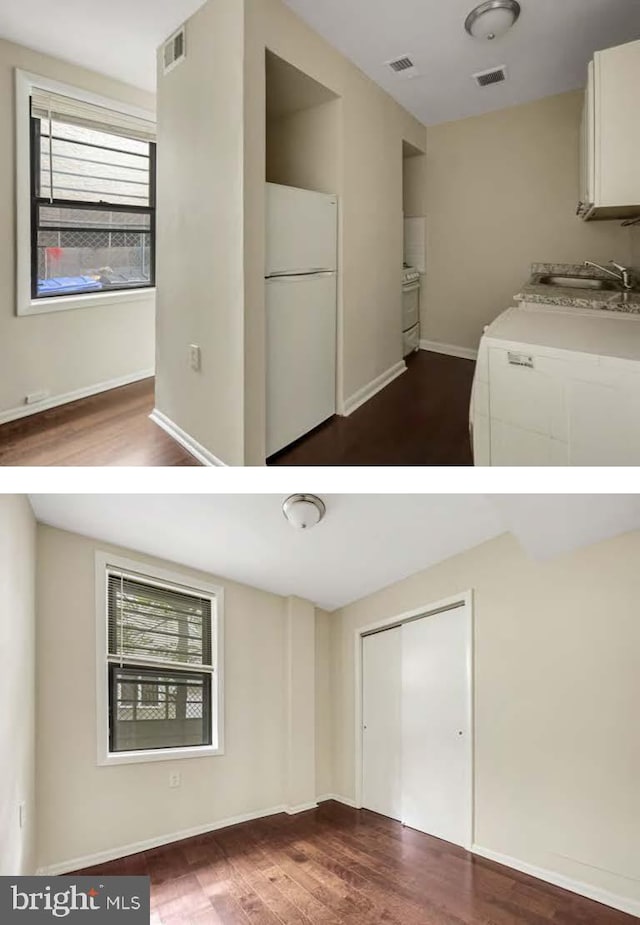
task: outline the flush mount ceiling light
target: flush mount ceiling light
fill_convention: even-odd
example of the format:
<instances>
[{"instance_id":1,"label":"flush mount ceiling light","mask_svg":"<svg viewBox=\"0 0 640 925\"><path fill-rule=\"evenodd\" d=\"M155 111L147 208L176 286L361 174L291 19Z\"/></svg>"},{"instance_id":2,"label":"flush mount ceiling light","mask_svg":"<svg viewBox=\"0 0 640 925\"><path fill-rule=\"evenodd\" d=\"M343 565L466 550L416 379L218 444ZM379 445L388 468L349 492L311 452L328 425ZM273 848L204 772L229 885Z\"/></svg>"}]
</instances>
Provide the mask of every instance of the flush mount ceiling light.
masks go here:
<instances>
[{"instance_id":1,"label":"flush mount ceiling light","mask_svg":"<svg viewBox=\"0 0 640 925\"><path fill-rule=\"evenodd\" d=\"M321 499L313 495L297 494L286 499L283 504L283 512L286 519L295 529L308 530L320 523L326 512L325 504Z\"/></svg>"},{"instance_id":2,"label":"flush mount ceiling light","mask_svg":"<svg viewBox=\"0 0 640 925\"><path fill-rule=\"evenodd\" d=\"M492 40L501 35L505 34L517 21L521 12L520 3L515 0L487 0L473 10L466 19L465 26L466 31L474 38Z\"/></svg>"}]
</instances>

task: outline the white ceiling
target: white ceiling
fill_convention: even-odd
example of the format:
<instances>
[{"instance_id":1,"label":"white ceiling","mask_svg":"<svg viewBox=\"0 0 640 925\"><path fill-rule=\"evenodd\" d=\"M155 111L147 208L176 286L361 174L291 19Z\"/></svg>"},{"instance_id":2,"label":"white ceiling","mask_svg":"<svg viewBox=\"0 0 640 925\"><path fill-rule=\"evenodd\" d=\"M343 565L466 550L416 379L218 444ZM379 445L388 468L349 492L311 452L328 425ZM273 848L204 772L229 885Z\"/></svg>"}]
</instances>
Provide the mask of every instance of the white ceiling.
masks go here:
<instances>
[{"instance_id":1,"label":"white ceiling","mask_svg":"<svg viewBox=\"0 0 640 925\"><path fill-rule=\"evenodd\" d=\"M640 495L558 495L548 496L526 495L492 496L491 500L494 508L501 518L504 528L514 534L524 549L532 558L544 561L597 542L640 528Z\"/></svg>"},{"instance_id":2,"label":"white ceiling","mask_svg":"<svg viewBox=\"0 0 640 925\"><path fill-rule=\"evenodd\" d=\"M284 595L297 595L331 611L510 530L533 557L546 558L640 526L640 496L342 495L326 495L327 518L308 534L292 530L281 513L282 496L274 495L31 495L35 515L41 522Z\"/></svg>"},{"instance_id":3,"label":"white ceiling","mask_svg":"<svg viewBox=\"0 0 640 925\"><path fill-rule=\"evenodd\" d=\"M467 14L477 3L472 0L284 0L297 13L423 122L431 124L494 110L583 86L586 79L586 65L594 51L640 37L640 0L522 0L523 14L512 32L493 42L480 42L470 39L462 27ZM151 91L155 90L155 50L169 34L202 5L204 0L42 0L3 0L0 4L0 36ZM469 75L497 65L508 65L509 82L481 90L475 86ZM405 53L413 55L421 76L410 81L395 76L382 63Z\"/></svg>"},{"instance_id":4,"label":"white ceiling","mask_svg":"<svg viewBox=\"0 0 640 925\"><path fill-rule=\"evenodd\" d=\"M0 0L0 37L115 78L132 85L155 93L156 85L155 53L160 44L202 5L203 0L80 0Z\"/></svg>"},{"instance_id":5,"label":"white ceiling","mask_svg":"<svg viewBox=\"0 0 640 925\"><path fill-rule=\"evenodd\" d=\"M507 35L492 42L472 40L464 30L465 18L480 0L295 0L284 2L425 124L432 124L476 115L585 86L587 65L594 51L640 38L640 3L636 0L520 0L523 12L518 23ZM507 64L508 82L480 90L471 79L472 73ZM412 80L401 79L386 68L383 63L409 53L416 63L421 76Z\"/></svg>"}]
</instances>

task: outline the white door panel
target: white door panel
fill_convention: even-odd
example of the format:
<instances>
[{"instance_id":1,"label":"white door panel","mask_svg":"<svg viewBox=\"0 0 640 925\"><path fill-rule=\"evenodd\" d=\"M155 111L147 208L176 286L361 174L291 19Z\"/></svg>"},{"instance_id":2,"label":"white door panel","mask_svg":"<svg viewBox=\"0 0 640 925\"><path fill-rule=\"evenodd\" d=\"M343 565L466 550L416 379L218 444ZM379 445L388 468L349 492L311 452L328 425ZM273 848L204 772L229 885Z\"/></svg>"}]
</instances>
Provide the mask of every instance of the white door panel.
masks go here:
<instances>
[{"instance_id":1,"label":"white door panel","mask_svg":"<svg viewBox=\"0 0 640 925\"><path fill-rule=\"evenodd\" d=\"M266 285L267 337L267 455L271 456L334 415L336 410L336 354L337 302L335 273L316 276L285 277L268 280Z\"/></svg>"},{"instance_id":2,"label":"white door panel","mask_svg":"<svg viewBox=\"0 0 640 925\"><path fill-rule=\"evenodd\" d=\"M636 466L640 464L640 392L636 377L628 377L627 382L612 379L611 383L575 381L569 384L568 404L571 435L570 458L566 464L576 466Z\"/></svg>"},{"instance_id":3,"label":"white door panel","mask_svg":"<svg viewBox=\"0 0 640 925\"><path fill-rule=\"evenodd\" d=\"M266 231L267 255L266 276L325 270L335 271L337 267L337 198L333 196L271 184L267 184L267 227Z\"/></svg>"},{"instance_id":4,"label":"white door panel","mask_svg":"<svg viewBox=\"0 0 640 925\"><path fill-rule=\"evenodd\" d=\"M398 627L366 637L362 640L363 676L363 790L362 801L363 807L400 821L402 808L401 783L401 629Z\"/></svg>"},{"instance_id":5,"label":"white door panel","mask_svg":"<svg viewBox=\"0 0 640 925\"><path fill-rule=\"evenodd\" d=\"M471 718L471 615L468 607L462 607L402 625L402 821L406 825L458 845L470 846L472 809Z\"/></svg>"}]
</instances>

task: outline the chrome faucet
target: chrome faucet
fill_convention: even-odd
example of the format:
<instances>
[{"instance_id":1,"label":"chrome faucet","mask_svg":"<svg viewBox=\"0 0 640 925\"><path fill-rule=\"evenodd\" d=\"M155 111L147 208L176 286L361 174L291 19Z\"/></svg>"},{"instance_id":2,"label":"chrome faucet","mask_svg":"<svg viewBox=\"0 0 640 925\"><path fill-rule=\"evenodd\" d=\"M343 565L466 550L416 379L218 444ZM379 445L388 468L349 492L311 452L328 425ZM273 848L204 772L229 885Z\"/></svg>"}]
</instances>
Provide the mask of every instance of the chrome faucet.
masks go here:
<instances>
[{"instance_id":1,"label":"chrome faucet","mask_svg":"<svg viewBox=\"0 0 640 925\"><path fill-rule=\"evenodd\" d=\"M633 285L631 271L627 268L618 264L612 260L609 262L611 267L615 268L618 272L593 262L586 260L584 266L595 268L607 274L622 283L623 288L628 291L633 289Z\"/></svg>"}]
</instances>

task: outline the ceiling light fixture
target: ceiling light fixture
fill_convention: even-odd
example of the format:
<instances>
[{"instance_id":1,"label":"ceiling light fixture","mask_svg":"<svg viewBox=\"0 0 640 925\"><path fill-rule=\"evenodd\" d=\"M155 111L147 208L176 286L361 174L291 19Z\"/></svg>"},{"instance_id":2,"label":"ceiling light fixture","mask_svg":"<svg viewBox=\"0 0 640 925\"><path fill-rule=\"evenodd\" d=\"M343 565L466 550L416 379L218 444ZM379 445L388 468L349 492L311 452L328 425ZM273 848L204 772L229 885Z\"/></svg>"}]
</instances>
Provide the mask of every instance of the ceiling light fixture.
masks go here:
<instances>
[{"instance_id":1,"label":"ceiling light fixture","mask_svg":"<svg viewBox=\"0 0 640 925\"><path fill-rule=\"evenodd\" d=\"M517 21L521 13L521 7L518 0L487 0L474 9L467 18L465 24L466 31L474 38L486 40L492 40L506 33Z\"/></svg>"},{"instance_id":2,"label":"ceiling light fixture","mask_svg":"<svg viewBox=\"0 0 640 925\"><path fill-rule=\"evenodd\" d=\"M326 512L326 506L321 499L313 495L297 494L286 499L283 504L283 512L286 519L295 529L308 530L320 523Z\"/></svg>"}]
</instances>

